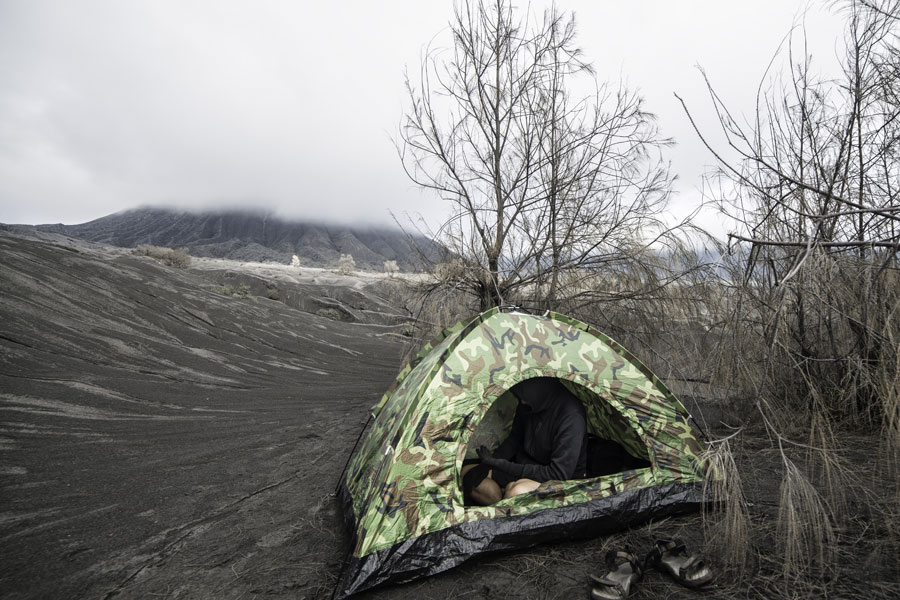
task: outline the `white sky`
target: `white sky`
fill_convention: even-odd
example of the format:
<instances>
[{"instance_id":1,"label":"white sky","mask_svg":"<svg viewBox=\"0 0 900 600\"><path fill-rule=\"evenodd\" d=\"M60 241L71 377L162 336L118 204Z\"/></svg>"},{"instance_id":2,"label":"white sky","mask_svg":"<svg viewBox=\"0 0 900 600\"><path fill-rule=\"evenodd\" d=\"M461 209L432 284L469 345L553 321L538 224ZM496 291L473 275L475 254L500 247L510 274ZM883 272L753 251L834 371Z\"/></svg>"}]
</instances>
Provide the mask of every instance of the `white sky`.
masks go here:
<instances>
[{"instance_id":1,"label":"white sky","mask_svg":"<svg viewBox=\"0 0 900 600\"><path fill-rule=\"evenodd\" d=\"M293 0L0 0L0 223L79 223L139 205L156 204L186 208L257 206L291 217L388 224L391 214L420 214L434 224L448 208L407 181L392 143L404 109L403 71L417 71L424 44L449 45L447 26L454 3L416 0L306 2ZM713 134L712 112L697 64L704 67L723 99L740 114L750 114L758 84L772 55L793 24L804 16L816 62L831 70L840 34L839 19L824 1L808 5L802 0L760 0L752 2L644 0L639 2L557 0L560 9L576 11L580 44L603 81L623 80L642 91L663 132L679 143L668 155L680 179L674 210L681 213L698 203L701 175L712 160L695 135L672 92L680 93ZM534 2L531 9L541 11L547 2Z\"/></svg>"}]
</instances>

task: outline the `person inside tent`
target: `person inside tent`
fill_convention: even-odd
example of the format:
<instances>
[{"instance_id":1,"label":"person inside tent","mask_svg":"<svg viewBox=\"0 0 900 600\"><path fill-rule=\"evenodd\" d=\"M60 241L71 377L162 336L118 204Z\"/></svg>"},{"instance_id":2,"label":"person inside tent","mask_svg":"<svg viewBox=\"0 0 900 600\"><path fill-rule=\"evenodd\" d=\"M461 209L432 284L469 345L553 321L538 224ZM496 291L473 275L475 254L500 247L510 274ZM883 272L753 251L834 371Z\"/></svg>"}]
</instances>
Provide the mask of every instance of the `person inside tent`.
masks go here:
<instances>
[{"instance_id":1,"label":"person inside tent","mask_svg":"<svg viewBox=\"0 0 900 600\"><path fill-rule=\"evenodd\" d=\"M551 377L539 377L526 380L515 385L510 390L519 401L510 434L492 454L484 445L477 449L479 462L465 465L462 470L464 494L467 504L489 505L509 497L533 491L544 481L585 478L587 449L586 413L583 405L558 379Z\"/></svg>"}]
</instances>

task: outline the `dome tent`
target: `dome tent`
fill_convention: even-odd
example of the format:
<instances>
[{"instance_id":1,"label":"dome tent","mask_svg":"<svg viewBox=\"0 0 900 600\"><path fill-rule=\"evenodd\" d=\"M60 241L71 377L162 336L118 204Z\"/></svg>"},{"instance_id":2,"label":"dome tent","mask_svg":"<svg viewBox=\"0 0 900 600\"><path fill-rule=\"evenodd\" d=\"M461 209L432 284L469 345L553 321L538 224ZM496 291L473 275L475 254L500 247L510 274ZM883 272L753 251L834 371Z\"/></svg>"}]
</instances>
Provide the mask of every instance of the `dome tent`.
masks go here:
<instances>
[{"instance_id":1,"label":"dome tent","mask_svg":"<svg viewBox=\"0 0 900 600\"><path fill-rule=\"evenodd\" d=\"M581 321L551 312L539 316L493 309L444 331L409 363L374 408L370 426L350 460L339 488L353 545L335 594L339 599L384 583L401 583L449 569L478 554L529 546L547 541L611 532L649 519L698 510L703 500L703 471L697 460L703 449L684 407L657 377L620 345ZM486 423L509 423L512 395L507 391L520 381L540 376L557 378L585 404L589 433L617 442L645 467L578 480L544 482L536 491L486 506L465 506L459 472L465 457L472 454Z\"/></svg>"}]
</instances>

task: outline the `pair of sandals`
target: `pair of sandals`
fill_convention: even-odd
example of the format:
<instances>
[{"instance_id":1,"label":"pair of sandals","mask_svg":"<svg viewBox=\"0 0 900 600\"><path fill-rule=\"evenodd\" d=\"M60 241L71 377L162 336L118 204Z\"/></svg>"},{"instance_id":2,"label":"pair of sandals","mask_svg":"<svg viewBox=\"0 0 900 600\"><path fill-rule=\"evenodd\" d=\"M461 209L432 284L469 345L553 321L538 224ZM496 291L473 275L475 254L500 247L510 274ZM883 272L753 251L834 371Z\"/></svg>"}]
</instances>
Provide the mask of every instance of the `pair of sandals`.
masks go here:
<instances>
[{"instance_id":1,"label":"pair of sandals","mask_svg":"<svg viewBox=\"0 0 900 600\"><path fill-rule=\"evenodd\" d=\"M603 577L591 576L593 584L591 598L602 600L623 600L628 596L633 585L643 577L644 570L650 566L669 575L677 582L687 587L694 588L700 587L710 582L713 577L711 572L702 559L688 553L682 539L663 539L657 541L654 547L647 556L642 565L630 551L609 551L606 556L606 562L609 572Z\"/></svg>"}]
</instances>

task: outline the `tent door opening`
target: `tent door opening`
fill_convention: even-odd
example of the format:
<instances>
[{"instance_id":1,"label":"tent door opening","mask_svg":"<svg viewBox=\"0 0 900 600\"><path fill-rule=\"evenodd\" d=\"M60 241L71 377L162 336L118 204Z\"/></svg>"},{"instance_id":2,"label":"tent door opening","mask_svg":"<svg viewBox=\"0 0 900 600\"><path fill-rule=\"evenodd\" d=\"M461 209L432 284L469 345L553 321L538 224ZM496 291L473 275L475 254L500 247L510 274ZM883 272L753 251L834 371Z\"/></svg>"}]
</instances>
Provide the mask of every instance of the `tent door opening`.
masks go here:
<instances>
[{"instance_id":1,"label":"tent door opening","mask_svg":"<svg viewBox=\"0 0 900 600\"><path fill-rule=\"evenodd\" d=\"M616 409L592 390L580 384L561 379L563 383L585 406L587 418L588 441L587 454L587 477L591 478L651 466L647 446L638 433ZM491 449L497 448L510 433L518 402L513 393L507 390L493 402L469 438L464 462L477 461L477 448L483 445Z\"/></svg>"}]
</instances>

